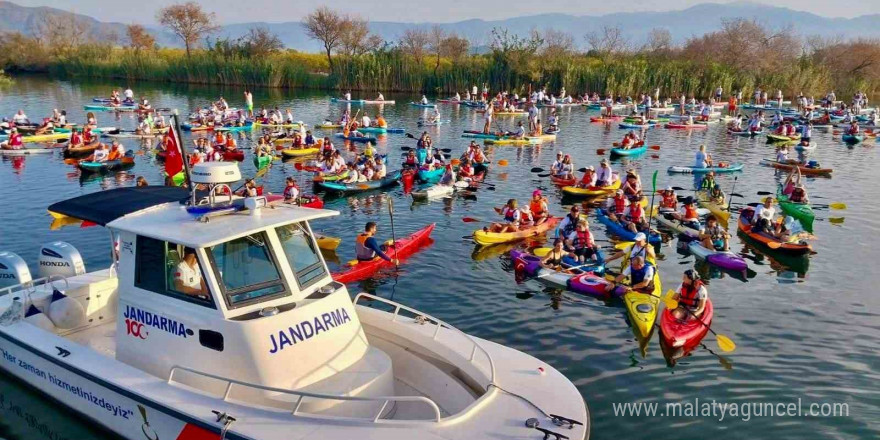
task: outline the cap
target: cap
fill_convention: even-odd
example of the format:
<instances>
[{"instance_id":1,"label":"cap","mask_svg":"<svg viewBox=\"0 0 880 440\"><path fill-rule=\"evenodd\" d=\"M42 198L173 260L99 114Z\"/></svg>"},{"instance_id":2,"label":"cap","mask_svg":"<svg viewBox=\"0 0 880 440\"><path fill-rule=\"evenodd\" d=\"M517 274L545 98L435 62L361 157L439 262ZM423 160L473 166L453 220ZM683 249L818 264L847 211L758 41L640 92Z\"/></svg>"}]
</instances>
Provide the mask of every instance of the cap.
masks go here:
<instances>
[{"instance_id":1,"label":"cap","mask_svg":"<svg viewBox=\"0 0 880 440\"><path fill-rule=\"evenodd\" d=\"M634 238L634 241L645 241L646 239L646 235L643 233L640 232L636 234Z\"/></svg>"},{"instance_id":2,"label":"cap","mask_svg":"<svg viewBox=\"0 0 880 440\"><path fill-rule=\"evenodd\" d=\"M693 197L692 196L688 196L683 202L684 204L689 205L694 203L695 202Z\"/></svg>"},{"instance_id":3,"label":"cap","mask_svg":"<svg viewBox=\"0 0 880 440\"><path fill-rule=\"evenodd\" d=\"M601 162L601 164L606 165L610 164L608 163L610 162L606 159L603 159Z\"/></svg>"},{"instance_id":4,"label":"cap","mask_svg":"<svg viewBox=\"0 0 880 440\"><path fill-rule=\"evenodd\" d=\"M666 191L674 191L672 187L673 186L667 186L666 189Z\"/></svg>"},{"instance_id":5,"label":"cap","mask_svg":"<svg viewBox=\"0 0 880 440\"><path fill-rule=\"evenodd\" d=\"M617 191L617 195L623 195L624 191L622 189L618 189Z\"/></svg>"},{"instance_id":6,"label":"cap","mask_svg":"<svg viewBox=\"0 0 880 440\"><path fill-rule=\"evenodd\" d=\"M594 166L590 165L592 166L588 166L587 169L590 171L595 171L595 170Z\"/></svg>"},{"instance_id":7,"label":"cap","mask_svg":"<svg viewBox=\"0 0 880 440\"><path fill-rule=\"evenodd\" d=\"M542 194L543 193L539 190L537 189L533 191L532 195L533 197L537 196L541 196Z\"/></svg>"}]
</instances>

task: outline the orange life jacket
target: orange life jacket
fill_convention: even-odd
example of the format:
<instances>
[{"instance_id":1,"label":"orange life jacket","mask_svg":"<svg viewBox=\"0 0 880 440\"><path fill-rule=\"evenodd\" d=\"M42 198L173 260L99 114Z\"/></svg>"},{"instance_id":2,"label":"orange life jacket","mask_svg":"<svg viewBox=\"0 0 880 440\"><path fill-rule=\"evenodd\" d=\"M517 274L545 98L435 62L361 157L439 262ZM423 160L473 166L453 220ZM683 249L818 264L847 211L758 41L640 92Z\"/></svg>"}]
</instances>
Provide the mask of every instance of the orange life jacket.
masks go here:
<instances>
[{"instance_id":1,"label":"orange life jacket","mask_svg":"<svg viewBox=\"0 0 880 440\"><path fill-rule=\"evenodd\" d=\"M545 210L543 206L544 200L537 200L532 199L529 206L531 213L535 216L540 216L545 214Z\"/></svg>"},{"instance_id":2,"label":"orange life jacket","mask_svg":"<svg viewBox=\"0 0 880 440\"><path fill-rule=\"evenodd\" d=\"M685 220L687 220L698 219L699 217L696 207L693 205L685 205Z\"/></svg>"}]
</instances>

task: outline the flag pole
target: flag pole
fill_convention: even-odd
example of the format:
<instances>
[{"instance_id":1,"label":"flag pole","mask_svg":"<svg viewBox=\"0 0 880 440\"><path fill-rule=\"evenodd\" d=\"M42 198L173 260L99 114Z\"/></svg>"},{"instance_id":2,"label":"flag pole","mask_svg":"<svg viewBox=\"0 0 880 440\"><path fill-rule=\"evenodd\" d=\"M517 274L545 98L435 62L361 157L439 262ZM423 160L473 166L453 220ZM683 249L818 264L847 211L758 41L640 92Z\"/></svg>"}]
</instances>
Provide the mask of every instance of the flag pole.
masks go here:
<instances>
[{"instance_id":1,"label":"flag pole","mask_svg":"<svg viewBox=\"0 0 880 440\"><path fill-rule=\"evenodd\" d=\"M188 188L192 189L188 159L185 153L185 148L180 136L181 130L178 118L178 109L175 108L171 117L173 118L176 141L183 165L183 168L185 173L184 182ZM171 176L173 180L173 176Z\"/></svg>"}]
</instances>

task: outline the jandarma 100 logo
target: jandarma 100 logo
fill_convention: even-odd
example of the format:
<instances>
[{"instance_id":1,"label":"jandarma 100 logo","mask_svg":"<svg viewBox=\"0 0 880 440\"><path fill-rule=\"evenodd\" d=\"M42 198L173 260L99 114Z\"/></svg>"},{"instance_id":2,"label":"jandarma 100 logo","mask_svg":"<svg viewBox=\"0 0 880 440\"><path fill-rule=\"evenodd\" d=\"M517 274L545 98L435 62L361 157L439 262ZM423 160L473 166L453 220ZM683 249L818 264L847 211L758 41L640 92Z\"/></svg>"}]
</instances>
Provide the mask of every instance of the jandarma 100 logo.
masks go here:
<instances>
[{"instance_id":1,"label":"jandarma 100 logo","mask_svg":"<svg viewBox=\"0 0 880 440\"><path fill-rule=\"evenodd\" d=\"M124 316L127 334L140 339L146 339L149 334L148 328L154 328L182 338L193 335L193 331L189 329L181 322L131 306L126 306L123 316Z\"/></svg>"}]
</instances>

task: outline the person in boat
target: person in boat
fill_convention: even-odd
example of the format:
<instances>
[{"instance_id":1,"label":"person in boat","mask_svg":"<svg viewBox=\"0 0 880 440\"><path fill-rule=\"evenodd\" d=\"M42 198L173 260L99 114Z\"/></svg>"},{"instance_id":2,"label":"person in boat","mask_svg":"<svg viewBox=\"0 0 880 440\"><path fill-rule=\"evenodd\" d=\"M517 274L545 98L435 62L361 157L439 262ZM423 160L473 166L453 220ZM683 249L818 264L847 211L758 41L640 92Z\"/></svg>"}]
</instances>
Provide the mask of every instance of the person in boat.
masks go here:
<instances>
[{"instance_id":1,"label":"person in boat","mask_svg":"<svg viewBox=\"0 0 880 440\"><path fill-rule=\"evenodd\" d=\"M695 156L694 168L705 168L712 167L712 160L711 155L707 154L706 147L704 144L701 144Z\"/></svg>"},{"instance_id":2,"label":"person in boat","mask_svg":"<svg viewBox=\"0 0 880 440\"><path fill-rule=\"evenodd\" d=\"M19 150L24 148L23 143L23 137L16 127L13 126L10 130L8 139L6 141L0 142L0 148L7 150Z\"/></svg>"},{"instance_id":3,"label":"person in boat","mask_svg":"<svg viewBox=\"0 0 880 440\"><path fill-rule=\"evenodd\" d=\"M399 264L399 260L389 256L384 252L388 249L380 245L375 236L377 229L377 224L371 221L366 223L363 233L359 234L355 241L355 250L357 261L374 261L377 257L396 265Z\"/></svg>"},{"instance_id":4,"label":"person in boat","mask_svg":"<svg viewBox=\"0 0 880 440\"><path fill-rule=\"evenodd\" d=\"M460 162L458 172L458 176L460 180L469 181L473 178L475 173L474 168L471 164L470 160L465 157Z\"/></svg>"},{"instance_id":5,"label":"person in boat","mask_svg":"<svg viewBox=\"0 0 880 440\"><path fill-rule=\"evenodd\" d=\"M773 206L774 198L769 196L764 199L763 204L756 207L752 219L752 223L757 231L766 233L771 235L775 235L775 228L774 221L776 214L775 207Z\"/></svg>"},{"instance_id":6,"label":"person in boat","mask_svg":"<svg viewBox=\"0 0 880 440\"><path fill-rule=\"evenodd\" d=\"M134 104L135 100L134 99L134 94L133 90L129 87L124 90L123 95L124 99L123 100L123 104Z\"/></svg>"},{"instance_id":7,"label":"person in boat","mask_svg":"<svg viewBox=\"0 0 880 440\"><path fill-rule=\"evenodd\" d=\"M476 166L484 166L485 163L488 162L487 158L480 145L473 141L471 141L471 145L469 146L468 157L469 161Z\"/></svg>"},{"instance_id":8,"label":"person in boat","mask_svg":"<svg viewBox=\"0 0 880 440\"><path fill-rule=\"evenodd\" d=\"M526 134L526 130L521 120L520 122L518 122L516 130L512 132L508 132L507 135L512 137L515 139L523 139Z\"/></svg>"},{"instance_id":9,"label":"person in boat","mask_svg":"<svg viewBox=\"0 0 880 440\"><path fill-rule=\"evenodd\" d=\"M548 269L556 271L563 269L563 259L569 253L564 250L564 241L561 237L554 240L553 247L549 253L543 258L540 261L541 266Z\"/></svg>"},{"instance_id":10,"label":"person in boat","mask_svg":"<svg viewBox=\"0 0 880 440\"><path fill-rule=\"evenodd\" d=\"M559 130L558 123L558 117L555 110L553 110L547 119L548 121L548 128L547 133L555 133Z\"/></svg>"},{"instance_id":11,"label":"person in boat","mask_svg":"<svg viewBox=\"0 0 880 440\"><path fill-rule=\"evenodd\" d=\"M682 284L677 288L672 296L674 300L678 301L678 307L671 312L674 318L680 321L686 321L692 317L700 318L703 314L708 298L708 292L697 271L693 269L689 269L684 272L682 279Z\"/></svg>"},{"instance_id":12,"label":"person in boat","mask_svg":"<svg viewBox=\"0 0 880 440\"><path fill-rule=\"evenodd\" d=\"M597 178L594 166L588 166L585 170L583 176L577 184L577 188L592 188L596 186Z\"/></svg>"},{"instance_id":13,"label":"person in boat","mask_svg":"<svg viewBox=\"0 0 880 440\"><path fill-rule=\"evenodd\" d=\"M597 172L596 177L595 186L599 187L603 187L608 186L614 183L614 174L613 170L610 165L610 163L607 159L603 159Z\"/></svg>"},{"instance_id":14,"label":"person in boat","mask_svg":"<svg viewBox=\"0 0 880 440\"><path fill-rule=\"evenodd\" d=\"M576 228L566 237L565 244L565 249L576 256L578 264L584 264L588 260L593 260L597 263L601 263L603 259L598 247L595 242L592 234L589 228L589 224L586 218L582 218L578 220Z\"/></svg>"},{"instance_id":15,"label":"person in boat","mask_svg":"<svg viewBox=\"0 0 880 440\"><path fill-rule=\"evenodd\" d=\"M557 151L555 160L551 166L551 172L554 177L564 178L565 174L563 172L563 165L564 157L563 152Z\"/></svg>"},{"instance_id":16,"label":"person in boat","mask_svg":"<svg viewBox=\"0 0 880 440\"><path fill-rule=\"evenodd\" d=\"M858 123L855 119L850 124L850 126L846 129L846 133L853 136L861 134L860 133L860 128Z\"/></svg>"},{"instance_id":17,"label":"person in boat","mask_svg":"<svg viewBox=\"0 0 880 440\"><path fill-rule=\"evenodd\" d=\"M316 143L316 141L311 131L307 131L306 134L304 141L305 146L310 147L314 146Z\"/></svg>"},{"instance_id":18,"label":"person in boat","mask_svg":"<svg viewBox=\"0 0 880 440\"><path fill-rule=\"evenodd\" d=\"M728 251L730 235L726 230L719 225L716 216L709 214L706 219L705 226L700 230L699 237L702 245L708 249L712 249L722 251Z\"/></svg>"},{"instance_id":19,"label":"person in boat","mask_svg":"<svg viewBox=\"0 0 880 440\"><path fill-rule=\"evenodd\" d=\"M517 199L509 199L507 203L501 208L497 207L493 209L499 214L503 216L505 223L493 223L488 227L483 231L497 233L516 232L519 228L521 217L521 213L518 207Z\"/></svg>"},{"instance_id":20,"label":"person in boat","mask_svg":"<svg viewBox=\"0 0 880 440\"><path fill-rule=\"evenodd\" d=\"M626 211L630 203L629 198L625 196L623 190L617 190L613 196L607 200L605 209L608 217L615 222L619 222L620 218Z\"/></svg>"},{"instance_id":21,"label":"person in boat","mask_svg":"<svg viewBox=\"0 0 880 440\"><path fill-rule=\"evenodd\" d=\"M226 135L224 144L227 151L235 151L237 148L237 143L233 136L231 132L228 132Z\"/></svg>"},{"instance_id":22,"label":"person in boat","mask_svg":"<svg viewBox=\"0 0 880 440\"><path fill-rule=\"evenodd\" d=\"M202 276L198 263L195 250L188 247L184 249L184 255L179 264L176 266L174 276L174 290L183 294L200 298L207 299L207 288Z\"/></svg>"},{"instance_id":23,"label":"person in boat","mask_svg":"<svg viewBox=\"0 0 880 440\"><path fill-rule=\"evenodd\" d=\"M375 171L374 180L379 180L384 179L387 175L387 168L384 161L381 157L374 157L372 161L373 167ZM454 173L453 178L454 180Z\"/></svg>"},{"instance_id":24,"label":"person in boat","mask_svg":"<svg viewBox=\"0 0 880 440\"><path fill-rule=\"evenodd\" d=\"M285 179L286 185L283 191L283 195L285 203L290 203L299 204L300 189L298 187L295 180L292 176L289 176Z\"/></svg>"},{"instance_id":25,"label":"person in boat","mask_svg":"<svg viewBox=\"0 0 880 440\"><path fill-rule=\"evenodd\" d=\"M718 186L717 182L715 180L714 172L711 171L705 175L701 181L699 189L701 191L711 192L714 188Z\"/></svg>"},{"instance_id":26,"label":"person in boat","mask_svg":"<svg viewBox=\"0 0 880 440\"><path fill-rule=\"evenodd\" d=\"M556 237L564 239L570 235L576 228L580 217L580 208L578 205L574 205L570 208L570 212L564 216L557 226L555 233Z\"/></svg>"},{"instance_id":27,"label":"person in boat","mask_svg":"<svg viewBox=\"0 0 880 440\"><path fill-rule=\"evenodd\" d=\"M549 217L549 213L548 202L546 198L542 196L542 192L536 189L532 194L532 197L529 203L529 209L534 225L539 225L545 222Z\"/></svg>"},{"instance_id":28,"label":"person in boat","mask_svg":"<svg viewBox=\"0 0 880 440\"><path fill-rule=\"evenodd\" d=\"M520 228L529 228L534 226L534 218L531 212L529 205L524 205L519 208L520 212Z\"/></svg>"},{"instance_id":29,"label":"person in boat","mask_svg":"<svg viewBox=\"0 0 880 440\"><path fill-rule=\"evenodd\" d=\"M152 109L152 108L149 102L146 98L147 97L142 97L139 102L138 105L138 110L143 111L147 111Z\"/></svg>"},{"instance_id":30,"label":"person in boat","mask_svg":"<svg viewBox=\"0 0 880 440\"><path fill-rule=\"evenodd\" d=\"M123 158L125 155L125 149L123 145L119 143L118 139L112 139L111 146L108 152L108 161L118 160Z\"/></svg>"},{"instance_id":31,"label":"person in boat","mask_svg":"<svg viewBox=\"0 0 880 440\"><path fill-rule=\"evenodd\" d=\"M246 178L244 187L242 191L242 195L246 197L255 197L259 195L259 191L255 182L253 178Z\"/></svg>"},{"instance_id":32,"label":"person in boat","mask_svg":"<svg viewBox=\"0 0 880 440\"><path fill-rule=\"evenodd\" d=\"M361 169L363 169L366 167L359 167L353 162L348 162L349 175L342 181L347 184L353 183L364 182L368 179L361 173Z\"/></svg>"},{"instance_id":33,"label":"person in boat","mask_svg":"<svg viewBox=\"0 0 880 440\"><path fill-rule=\"evenodd\" d=\"M636 137L632 129L630 132L626 133L624 137L620 143L620 148L626 150L633 148L637 142Z\"/></svg>"},{"instance_id":34,"label":"person in boat","mask_svg":"<svg viewBox=\"0 0 880 440\"><path fill-rule=\"evenodd\" d=\"M655 274L655 269L653 265L646 262L644 257L640 256L634 256L630 259L630 263L615 279L615 283L607 286L605 291L611 291L618 285L624 285L628 291L634 291L646 293L653 293L654 285L653 279ZM623 282L628 279L629 281L628 285Z\"/></svg>"},{"instance_id":35,"label":"person in boat","mask_svg":"<svg viewBox=\"0 0 880 440\"><path fill-rule=\"evenodd\" d=\"M381 114L377 113L375 116L374 120L375 122L375 126L381 128L387 128L387 123L385 119Z\"/></svg>"},{"instance_id":36,"label":"person in boat","mask_svg":"<svg viewBox=\"0 0 880 440\"><path fill-rule=\"evenodd\" d=\"M679 221L683 225L691 228L697 230L701 228L700 220L698 211L696 207L695 200L689 196L683 201L681 209L677 212L672 214L672 217Z\"/></svg>"},{"instance_id":37,"label":"person in boat","mask_svg":"<svg viewBox=\"0 0 880 440\"><path fill-rule=\"evenodd\" d=\"M13 117L12 120L14 126L31 125L31 123L28 118L24 111L20 109Z\"/></svg>"},{"instance_id":38,"label":"person in boat","mask_svg":"<svg viewBox=\"0 0 880 440\"><path fill-rule=\"evenodd\" d=\"M68 148L75 148L80 147L84 145L84 141L82 136L76 129L72 129L68 144Z\"/></svg>"},{"instance_id":39,"label":"person in boat","mask_svg":"<svg viewBox=\"0 0 880 440\"><path fill-rule=\"evenodd\" d=\"M776 157L776 161L780 163L789 163L791 162L788 156L788 149L786 145L781 145L777 148Z\"/></svg>"},{"instance_id":40,"label":"person in boat","mask_svg":"<svg viewBox=\"0 0 880 440\"><path fill-rule=\"evenodd\" d=\"M90 158L86 159L89 161L96 162L104 162L108 161L109 157L109 152L106 148L105 144L99 143L96 149Z\"/></svg>"},{"instance_id":41,"label":"person in boat","mask_svg":"<svg viewBox=\"0 0 880 440\"><path fill-rule=\"evenodd\" d=\"M640 200L642 193L642 188L638 176L633 170L628 171L624 182L621 188L626 196L632 199Z\"/></svg>"},{"instance_id":42,"label":"person in boat","mask_svg":"<svg viewBox=\"0 0 880 440\"><path fill-rule=\"evenodd\" d=\"M640 197L629 197L629 205L625 210L621 216L619 216L620 223L624 228L629 230L634 233L647 230L648 228L648 220L644 208L640 202Z\"/></svg>"},{"instance_id":43,"label":"person in boat","mask_svg":"<svg viewBox=\"0 0 880 440\"><path fill-rule=\"evenodd\" d=\"M403 166L405 168L412 168L414 169L419 167L419 162L415 154L415 150L410 150L407 154L406 158L404 159Z\"/></svg>"},{"instance_id":44,"label":"person in boat","mask_svg":"<svg viewBox=\"0 0 880 440\"><path fill-rule=\"evenodd\" d=\"M795 173L790 174L783 186L783 194L787 195L792 203L800 203L805 204L810 203L805 185L801 181L801 175L799 170Z\"/></svg>"},{"instance_id":45,"label":"person in boat","mask_svg":"<svg viewBox=\"0 0 880 440\"><path fill-rule=\"evenodd\" d=\"M372 142L367 142L364 149L363 154L363 156L370 159L376 156L377 156L377 152Z\"/></svg>"},{"instance_id":46,"label":"person in boat","mask_svg":"<svg viewBox=\"0 0 880 440\"><path fill-rule=\"evenodd\" d=\"M805 124L801 126L801 141L799 145L803 147L807 147L810 146L811 137L812 137L813 124L809 120Z\"/></svg>"},{"instance_id":47,"label":"person in boat","mask_svg":"<svg viewBox=\"0 0 880 440\"><path fill-rule=\"evenodd\" d=\"M677 196L674 190L670 185L666 189L659 191L658 195L661 197L659 205L660 209L660 212L673 212L677 211L677 202L678 204Z\"/></svg>"}]
</instances>

